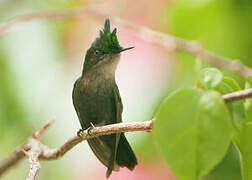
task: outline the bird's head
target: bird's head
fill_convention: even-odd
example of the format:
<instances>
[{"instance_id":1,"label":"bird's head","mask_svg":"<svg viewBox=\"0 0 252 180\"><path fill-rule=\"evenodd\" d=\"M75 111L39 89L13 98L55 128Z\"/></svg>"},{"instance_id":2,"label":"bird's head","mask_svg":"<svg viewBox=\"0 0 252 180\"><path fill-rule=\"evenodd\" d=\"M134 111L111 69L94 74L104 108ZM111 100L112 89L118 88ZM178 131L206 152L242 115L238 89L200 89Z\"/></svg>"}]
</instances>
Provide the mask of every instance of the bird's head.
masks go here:
<instances>
[{"instance_id":1,"label":"bird's head","mask_svg":"<svg viewBox=\"0 0 252 180\"><path fill-rule=\"evenodd\" d=\"M89 71L89 70L106 65L109 66L114 64L118 62L120 55L120 53L126 50L132 49L134 47L124 48L119 44L116 33L116 27L111 33L110 28L110 23L109 19L106 19L103 31L100 30L100 36L93 42L91 46L87 51L85 58L84 67L83 72Z\"/></svg>"}]
</instances>

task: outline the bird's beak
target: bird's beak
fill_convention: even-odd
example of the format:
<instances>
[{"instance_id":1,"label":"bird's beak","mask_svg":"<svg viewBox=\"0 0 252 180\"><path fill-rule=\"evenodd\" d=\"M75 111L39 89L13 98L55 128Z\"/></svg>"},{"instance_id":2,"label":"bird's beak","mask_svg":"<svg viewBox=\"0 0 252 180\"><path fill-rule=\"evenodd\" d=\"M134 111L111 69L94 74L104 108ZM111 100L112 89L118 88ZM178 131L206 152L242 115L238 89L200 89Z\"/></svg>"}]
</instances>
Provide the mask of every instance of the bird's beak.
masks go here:
<instances>
[{"instance_id":1,"label":"bird's beak","mask_svg":"<svg viewBox=\"0 0 252 180\"><path fill-rule=\"evenodd\" d=\"M124 48L119 51L119 53L123 52L124 51L129 50L135 47L127 47L129 48Z\"/></svg>"}]
</instances>

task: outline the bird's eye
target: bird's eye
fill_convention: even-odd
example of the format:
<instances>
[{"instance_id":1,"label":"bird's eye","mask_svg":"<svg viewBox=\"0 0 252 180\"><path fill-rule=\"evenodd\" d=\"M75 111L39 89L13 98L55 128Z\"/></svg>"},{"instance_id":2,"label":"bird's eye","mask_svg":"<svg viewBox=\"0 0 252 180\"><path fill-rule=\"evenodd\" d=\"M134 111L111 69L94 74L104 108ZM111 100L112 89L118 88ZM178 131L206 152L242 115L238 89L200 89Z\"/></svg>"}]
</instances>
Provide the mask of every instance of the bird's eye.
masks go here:
<instances>
[{"instance_id":1,"label":"bird's eye","mask_svg":"<svg viewBox=\"0 0 252 180\"><path fill-rule=\"evenodd\" d=\"M95 50L94 54L97 56L99 56L103 55L103 52L99 50Z\"/></svg>"}]
</instances>

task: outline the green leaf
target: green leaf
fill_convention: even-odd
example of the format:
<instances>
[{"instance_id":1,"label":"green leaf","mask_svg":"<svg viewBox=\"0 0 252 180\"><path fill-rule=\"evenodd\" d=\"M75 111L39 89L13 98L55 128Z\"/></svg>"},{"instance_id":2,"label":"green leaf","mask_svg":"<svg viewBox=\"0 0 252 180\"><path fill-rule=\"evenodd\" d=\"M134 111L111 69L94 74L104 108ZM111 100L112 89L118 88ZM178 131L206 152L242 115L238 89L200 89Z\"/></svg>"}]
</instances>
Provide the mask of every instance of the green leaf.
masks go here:
<instances>
[{"instance_id":1,"label":"green leaf","mask_svg":"<svg viewBox=\"0 0 252 180\"><path fill-rule=\"evenodd\" d=\"M244 180L251 180L252 178L252 145L251 141L252 133L252 124L247 124L243 130L239 135L238 139L236 142L237 145L239 149L240 154L241 154L240 158L241 164L241 168L243 179Z\"/></svg>"},{"instance_id":2,"label":"green leaf","mask_svg":"<svg viewBox=\"0 0 252 180\"><path fill-rule=\"evenodd\" d=\"M247 77L246 81L245 88L252 88L252 76L248 76L250 77Z\"/></svg>"},{"instance_id":3,"label":"green leaf","mask_svg":"<svg viewBox=\"0 0 252 180\"><path fill-rule=\"evenodd\" d=\"M232 127L229 113L219 93L212 91L205 92L198 89L185 89L177 92L167 98L159 109L156 119L154 130L153 132L162 155L175 175L180 180L195 180L207 174L224 156L227 150L231 140L232 131Z\"/></svg>"},{"instance_id":4,"label":"green leaf","mask_svg":"<svg viewBox=\"0 0 252 180\"><path fill-rule=\"evenodd\" d=\"M245 105L247 118L247 122L252 122L252 99L250 98L249 100L249 98L245 100ZM245 88L252 88L252 76L249 76L246 80Z\"/></svg>"},{"instance_id":5,"label":"green leaf","mask_svg":"<svg viewBox=\"0 0 252 180\"><path fill-rule=\"evenodd\" d=\"M233 91L239 91L241 89L238 83L233 79L229 77L223 77L222 80L222 82L226 84L231 88L232 88Z\"/></svg>"},{"instance_id":6,"label":"green leaf","mask_svg":"<svg viewBox=\"0 0 252 180\"><path fill-rule=\"evenodd\" d=\"M232 115L232 119L234 126L236 129L238 133L245 127L246 122L246 118L245 109L243 104L244 103L240 101L236 101L231 103L232 110L231 111Z\"/></svg>"},{"instance_id":7,"label":"green leaf","mask_svg":"<svg viewBox=\"0 0 252 180\"><path fill-rule=\"evenodd\" d=\"M245 125L246 119L245 113L245 109L242 101L234 101L236 102L228 103L227 105L231 114L233 125L237 133L241 132L241 131ZM240 90L240 87L238 83L233 79L229 77L223 77L221 82L215 89L221 93L221 94L225 94Z\"/></svg>"},{"instance_id":8,"label":"green leaf","mask_svg":"<svg viewBox=\"0 0 252 180\"><path fill-rule=\"evenodd\" d=\"M239 151L241 155L240 157L243 180L251 180L252 178L252 145L251 141L252 133L252 99L246 99L245 101L246 121L246 125L245 127L240 134L238 134L236 141L235 141L239 149ZM251 76L246 79L245 89L246 88L252 88L252 76Z\"/></svg>"},{"instance_id":9,"label":"green leaf","mask_svg":"<svg viewBox=\"0 0 252 180\"><path fill-rule=\"evenodd\" d=\"M207 68L203 69L200 73L200 76L199 81L202 87L204 87L206 89L214 89L221 81L223 76L221 72L218 69L214 68Z\"/></svg>"}]
</instances>

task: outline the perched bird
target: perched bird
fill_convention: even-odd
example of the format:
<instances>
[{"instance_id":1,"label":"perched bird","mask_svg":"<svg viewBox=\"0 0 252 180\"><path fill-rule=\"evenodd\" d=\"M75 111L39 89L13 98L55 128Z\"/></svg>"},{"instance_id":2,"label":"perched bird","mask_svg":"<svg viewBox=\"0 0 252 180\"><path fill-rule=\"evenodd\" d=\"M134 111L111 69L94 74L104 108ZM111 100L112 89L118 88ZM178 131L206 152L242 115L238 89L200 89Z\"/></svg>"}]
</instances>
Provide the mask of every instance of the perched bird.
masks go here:
<instances>
[{"instance_id":1,"label":"perched bird","mask_svg":"<svg viewBox=\"0 0 252 180\"><path fill-rule=\"evenodd\" d=\"M121 47L118 41L115 28L111 34L110 27L110 23L109 19L106 19L103 31L100 31L100 36L92 43L91 47L87 50L84 63L82 74L75 82L72 95L73 103L79 119L82 129L83 130L91 127L91 124L98 126L122 122L122 115L123 107L119 91L115 79L115 73L120 57L120 53L134 47L125 48ZM118 133L116 134L106 135L89 139L87 140L89 145L96 156L107 168L106 177L108 178L112 171L118 171L120 167L126 167L131 170L133 170L137 163L137 159L126 138L124 133Z\"/></svg>"}]
</instances>

